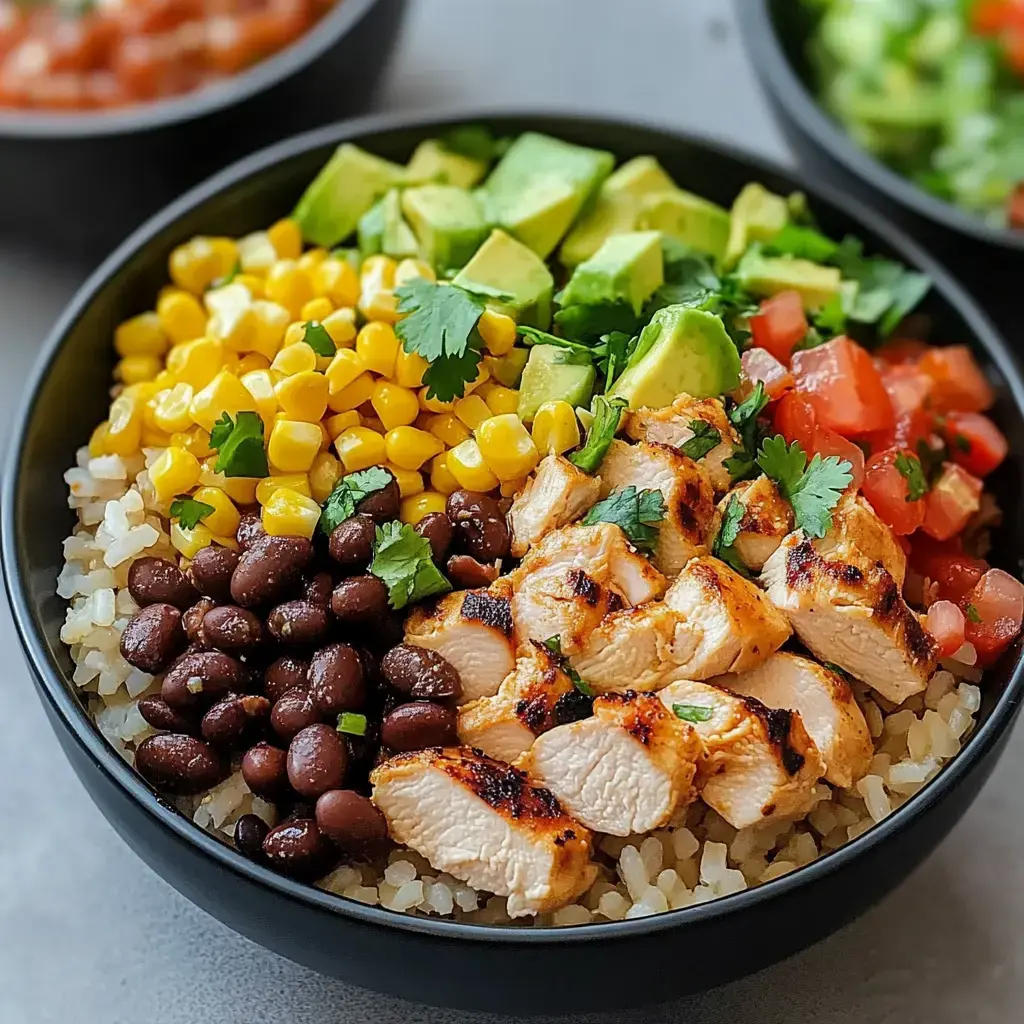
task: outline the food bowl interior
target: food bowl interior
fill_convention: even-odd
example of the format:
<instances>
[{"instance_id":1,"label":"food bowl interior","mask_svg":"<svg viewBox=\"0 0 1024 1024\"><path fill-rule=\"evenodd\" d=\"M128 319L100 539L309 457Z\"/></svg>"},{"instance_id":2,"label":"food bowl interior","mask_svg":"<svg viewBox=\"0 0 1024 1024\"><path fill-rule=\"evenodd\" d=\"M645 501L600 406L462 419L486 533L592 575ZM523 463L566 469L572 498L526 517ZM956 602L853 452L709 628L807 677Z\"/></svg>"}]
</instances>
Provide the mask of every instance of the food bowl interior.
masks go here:
<instances>
[{"instance_id":1,"label":"food bowl interior","mask_svg":"<svg viewBox=\"0 0 1024 1024\"><path fill-rule=\"evenodd\" d=\"M167 278L167 258L174 246L197 234L245 234L285 216L341 138L351 138L371 151L395 160L406 160L417 143L444 128L438 124L365 131L357 122L353 128L322 130L259 155L195 191L136 234L88 282L46 346L26 408L21 446L8 454L15 462L6 497L5 545L9 585L25 627L37 640L35 656L47 689L65 688L54 702L72 717L71 728L81 733L93 728L70 683L71 661L59 638L66 605L55 593L55 580L61 568L62 544L73 524L62 476L107 410L114 328L120 321L149 307ZM586 145L612 149L620 160L644 153L654 154L681 186L728 206L744 184L754 179L783 194L792 190L792 180L734 153L713 149L654 129L579 119L543 116L527 118L480 118L499 135L532 127ZM955 283L936 270L936 287L922 309L933 341L969 343L992 377L999 398L994 416L1010 441L1011 458L991 482L1004 509L1021 508L1024 448L1024 389L1000 340ZM932 269L915 246L892 248L880 222L864 212L875 230L812 193L811 205L825 233L838 237L855 232L868 249ZM993 561L1017 573L1024 550L1024 522L1012 513L996 537ZM988 718L1006 690L1018 657L1014 648L986 680L981 722ZM129 771L112 749L105 749L107 771L115 775ZM601 924L572 932L620 927ZM907 815L914 799L893 817Z\"/></svg>"}]
</instances>

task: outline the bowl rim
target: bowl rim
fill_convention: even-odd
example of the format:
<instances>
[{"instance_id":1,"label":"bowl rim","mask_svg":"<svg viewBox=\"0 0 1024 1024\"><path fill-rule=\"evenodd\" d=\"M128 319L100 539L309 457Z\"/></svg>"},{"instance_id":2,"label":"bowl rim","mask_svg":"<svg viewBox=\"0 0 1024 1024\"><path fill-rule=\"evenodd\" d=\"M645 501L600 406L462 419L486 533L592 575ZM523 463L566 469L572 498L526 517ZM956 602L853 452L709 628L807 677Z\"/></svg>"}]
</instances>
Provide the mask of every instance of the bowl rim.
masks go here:
<instances>
[{"instance_id":1,"label":"bowl rim","mask_svg":"<svg viewBox=\"0 0 1024 1024\"><path fill-rule=\"evenodd\" d=\"M741 0L736 9L747 52L759 73L763 83L800 126L819 146L869 185L887 194L889 198L945 228L961 232L985 243L1024 251L1024 232L992 226L957 206L932 195L892 169L855 143L836 121L829 116L795 71L783 50L770 9L771 0Z\"/></svg>"},{"instance_id":2,"label":"bowl rim","mask_svg":"<svg viewBox=\"0 0 1024 1024\"><path fill-rule=\"evenodd\" d=\"M48 113L42 110L0 109L0 139L63 139L98 138L151 131L202 118L243 102L301 71L321 57L354 27L375 5L392 0L342 0L289 45L237 74L180 96L119 107L107 112Z\"/></svg>"},{"instance_id":3,"label":"bowl rim","mask_svg":"<svg viewBox=\"0 0 1024 1024\"><path fill-rule=\"evenodd\" d=\"M795 891L836 872L896 834L905 831L963 779L1011 724L1024 692L1024 659L1020 650L1005 689L988 718L934 780L884 820L836 850L775 880L706 903L639 919L570 927L535 927L495 926L408 915L361 903L286 878L243 857L163 801L113 749L85 713L57 665L48 657L46 641L36 623L23 586L13 525L27 431L37 393L69 330L99 291L130 262L133 254L200 204L287 160L313 150L389 131L415 130L427 135L461 123L524 123L576 125L599 132L603 129L639 130L667 142L701 147L721 159L738 162L755 174L781 177L875 233L909 263L931 275L935 290L955 309L1003 377L1018 414L1024 418L1024 380L1006 344L982 310L945 269L910 238L859 202L825 186L806 186L794 172L720 141L654 122L541 107L529 110L493 108L367 116L302 133L244 158L184 194L134 232L85 280L50 332L31 372L16 415L4 470L0 524L0 562L17 632L36 685L65 730L105 778L177 839L200 850L226 870L263 889L308 907L374 926L443 939L502 945L610 941L669 930L726 916Z\"/></svg>"}]
</instances>

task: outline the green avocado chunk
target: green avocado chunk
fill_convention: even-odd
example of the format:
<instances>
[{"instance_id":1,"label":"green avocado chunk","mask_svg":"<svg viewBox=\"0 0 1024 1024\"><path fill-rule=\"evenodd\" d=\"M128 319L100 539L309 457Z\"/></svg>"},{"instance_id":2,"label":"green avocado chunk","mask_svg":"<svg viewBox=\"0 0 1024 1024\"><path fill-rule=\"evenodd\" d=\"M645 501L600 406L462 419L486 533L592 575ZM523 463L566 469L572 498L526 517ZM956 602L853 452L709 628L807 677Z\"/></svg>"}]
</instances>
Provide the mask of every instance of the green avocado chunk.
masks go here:
<instances>
[{"instance_id":1,"label":"green avocado chunk","mask_svg":"<svg viewBox=\"0 0 1024 1024\"><path fill-rule=\"evenodd\" d=\"M756 182L744 187L734 202L731 213L731 224L727 247L723 259L723 266L729 270L737 264L750 245L755 242L768 242L775 238L790 221L790 207L786 199L769 191Z\"/></svg>"},{"instance_id":2,"label":"green avocado chunk","mask_svg":"<svg viewBox=\"0 0 1024 1024\"><path fill-rule=\"evenodd\" d=\"M461 267L468 261L487 234L487 227L476 199L467 190L449 185L424 185L404 190L402 197L402 210L418 242L420 257L442 272Z\"/></svg>"},{"instance_id":3,"label":"green avocado chunk","mask_svg":"<svg viewBox=\"0 0 1024 1024\"><path fill-rule=\"evenodd\" d=\"M547 257L569 229L577 216L615 165L612 153L570 144L538 133L525 132L513 142L479 191L487 220L520 240L542 258Z\"/></svg>"},{"instance_id":4,"label":"green avocado chunk","mask_svg":"<svg viewBox=\"0 0 1024 1024\"><path fill-rule=\"evenodd\" d=\"M345 241L355 230L359 220L380 196L404 180L405 168L368 153L353 144L346 143L341 145L302 195L293 213L306 241L329 249Z\"/></svg>"},{"instance_id":5,"label":"green avocado chunk","mask_svg":"<svg viewBox=\"0 0 1024 1024\"><path fill-rule=\"evenodd\" d=\"M648 196L642 202L637 224L638 228L658 231L718 260L724 256L729 237L730 225L730 215L721 207L700 197L679 189L668 192L656 193Z\"/></svg>"},{"instance_id":6,"label":"green avocado chunk","mask_svg":"<svg viewBox=\"0 0 1024 1024\"><path fill-rule=\"evenodd\" d=\"M574 406L589 404L597 373L592 363L581 364L573 361L575 357L571 351L559 346L541 344L532 348L521 378L519 401L517 414L524 423L532 422L540 406L547 401L563 400Z\"/></svg>"},{"instance_id":7,"label":"green avocado chunk","mask_svg":"<svg viewBox=\"0 0 1024 1024\"><path fill-rule=\"evenodd\" d=\"M581 305L588 306L622 303L628 304L638 315L646 301L664 282L664 266L661 234L657 231L643 231L611 235L591 258L578 265L560 299L561 306Z\"/></svg>"},{"instance_id":8,"label":"green avocado chunk","mask_svg":"<svg viewBox=\"0 0 1024 1024\"><path fill-rule=\"evenodd\" d=\"M837 268L821 265L808 260L785 256L767 257L753 249L742 260L736 270L736 277L744 288L758 297L769 297L784 291L796 290L800 295L805 308L810 311L819 310L840 293L842 282L841 271Z\"/></svg>"},{"instance_id":9,"label":"green avocado chunk","mask_svg":"<svg viewBox=\"0 0 1024 1024\"><path fill-rule=\"evenodd\" d=\"M716 397L735 389L739 382L740 364L739 355L720 318L712 313L674 304L659 310L642 332L638 345L625 370L609 393L609 397L619 396L626 399L631 409L644 407L659 408L670 405L682 392L697 398Z\"/></svg>"},{"instance_id":10,"label":"green avocado chunk","mask_svg":"<svg viewBox=\"0 0 1024 1024\"><path fill-rule=\"evenodd\" d=\"M495 310L513 317L518 323L547 330L551 321L554 280L546 264L529 248L500 229L494 229L483 244L453 280L453 284L489 299L488 305Z\"/></svg>"},{"instance_id":11,"label":"green avocado chunk","mask_svg":"<svg viewBox=\"0 0 1024 1024\"><path fill-rule=\"evenodd\" d=\"M517 346L501 357L486 355L483 361L492 378L502 385L509 388L518 388L529 356L529 349Z\"/></svg>"},{"instance_id":12,"label":"green avocado chunk","mask_svg":"<svg viewBox=\"0 0 1024 1024\"><path fill-rule=\"evenodd\" d=\"M415 236L402 216L399 190L392 189L360 218L357 230L359 248L363 257L381 253L400 259L417 255L417 244Z\"/></svg>"},{"instance_id":13,"label":"green avocado chunk","mask_svg":"<svg viewBox=\"0 0 1024 1024\"><path fill-rule=\"evenodd\" d=\"M468 189L478 184L486 174L488 166L486 162L446 150L438 139L427 139L422 142L413 153L406 170L407 178L410 184L440 183Z\"/></svg>"}]
</instances>

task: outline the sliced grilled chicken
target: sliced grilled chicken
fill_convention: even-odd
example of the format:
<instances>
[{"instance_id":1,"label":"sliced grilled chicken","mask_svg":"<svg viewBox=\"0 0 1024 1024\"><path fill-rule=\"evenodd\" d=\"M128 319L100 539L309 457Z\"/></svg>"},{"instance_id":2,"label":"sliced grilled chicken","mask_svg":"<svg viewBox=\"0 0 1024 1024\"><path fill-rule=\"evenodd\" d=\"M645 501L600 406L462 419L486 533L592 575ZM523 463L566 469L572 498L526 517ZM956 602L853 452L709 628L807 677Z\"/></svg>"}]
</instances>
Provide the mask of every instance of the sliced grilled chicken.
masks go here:
<instances>
[{"instance_id":1,"label":"sliced grilled chicken","mask_svg":"<svg viewBox=\"0 0 1024 1024\"><path fill-rule=\"evenodd\" d=\"M905 603L892 576L881 566L848 549L842 560L825 559L799 530L786 538L764 567L761 579L771 600L786 614L802 642L818 659L835 664L897 704L924 690L936 664L937 645Z\"/></svg>"},{"instance_id":2,"label":"sliced grilled chicken","mask_svg":"<svg viewBox=\"0 0 1024 1024\"><path fill-rule=\"evenodd\" d=\"M814 542L816 549L826 558L844 560L847 555L881 564L902 591L906 570L906 556L889 526L882 521L867 500L860 496L855 497L846 492L832 514L833 525L825 537Z\"/></svg>"},{"instance_id":3,"label":"sliced grilled chicken","mask_svg":"<svg viewBox=\"0 0 1024 1024\"><path fill-rule=\"evenodd\" d=\"M699 465L668 445L643 442L633 445L615 439L611 445L599 469L601 480L601 498L607 497L611 491L633 486L638 490L657 490L662 493L666 509L665 518L658 526L658 536L652 558L656 567L670 577L675 576L690 558L706 553L714 510L714 493L707 475Z\"/></svg>"},{"instance_id":4,"label":"sliced grilled chicken","mask_svg":"<svg viewBox=\"0 0 1024 1024\"><path fill-rule=\"evenodd\" d=\"M692 723L706 745L708 756L698 781L703 801L739 830L771 819L797 817L809 809L812 793L823 770L821 757L797 713L787 710L771 710L754 698L735 695L720 687L707 683L686 680L673 683L658 694L665 706Z\"/></svg>"},{"instance_id":5,"label":"sliced grilled chicken","mask_svg":"<svg viewBox=\"0 0 1024 1024\"><path fill-rule=\"evenodd\" d=\"M786 653L776 653L755 669L742 674L719 677L713 682L735 693L755 698L768 707L787 709L798 712L805 728L822 756L827 780L837 786L848 789L867 773L874 751L872 740L863 714L846 679L809 659Z\"/></svg>"},{"instance_id":6,"label":"sliced grilled chicken","mask_svg":"<svg viewBox=\"0 0 1024 1024\"><path fill-rule=\"evenodd\" d=\"M707 473L716 492L725 492L731 486L731 476L724 464L742 445L741 439L727 417L722 402L715 398L697 399L684 394L679 396L670 406L658 409L643 408L626 415L625 432L635 440L664 444L678 449L694 436L693 422L700 421L709 424L719 435L722 440L699 461Z\"/></svg>"},{"instance_id":7,"label":"sliced grilled chicken","mask_svg":"<svg viewBox=\"0 0 1024 1024\"><path fill-rule=\"evenodd\" d=\"M550 790L569 813L593 830L622 837L666 826L678 810L695 799L694 777L704 755L704 745L693 727L677 718L654 694L629 692L598 697L594 702L594 716L552 730L539 737L519 764L534 781Z\"/></svg>"},{"instance_id":8,"label":"sliced grilled chicken","mask_svg":"<svg viewBox=\"0 0 1024 1024\"><path fill-rule=\"evenodd\" d=\"M467 746L478 748L491 757L511 762L530 749L536 737L549 730L591 714L591 700L576 688L562 667L562 660L537 641L528 641L521 650L514 671L502 683L496 695L477 700L460 708L458 726L459 739Z\"/></svg>"},{"instance_id":9,"label":"sliced grilled chicken","mask_svg":"<svg viewBox=\"0 0 1024 1024\"><path fill-rule=\"evenodd\" d=\"M535 544L550 531L569 524L581 517L598 499L601 480L584 472L560 455L549 455L542 460L527 483L515 498L509 513L512 536L511 554L520 558Z\"/></svg>"},{"instance_id":10,"label":"sliced grilled chicken","mask_svg":"<svg viewBox=\"0 0 1024 1024\"><path fill-rule=\"evenodd\" d=\"M512 918L553 910L569 903L592 884L598 870L591 860L593 838L586 829L566 814L550 791L530 785L524 773L504 763L465 748L433 748L396 756L377 767L371 775L373 801L386 817L391 837L423 855L437 871L445 871L479 889L507 897L507 911Z\"/></svg>"},{"instance_id":11,"label":"sliced grilled chicken","mask_svg":"<svg viewBox=\"0 0 1024 1024\"><path fill-rule=\"evenodd\" d=\"M405 641L410 644L435 650L450 662L459 673L462 684L462 703L495 694L501 683L515 667L512 619L508 598L481 590L450 593L437 601L423 604L410 613L405 625Z\"/></svg>"},{"instance_id":12,"label":"sliced grilled chicken","mask_svg":"<svg viewBox=\"0 0 1024 1024\"><path fill-rule=\"evenodd\" d=\"M754 480L737 485L720 501L711 536L716 536L728 506L734 497L743 507L743 515L739 522L739 531L733 546L740 560L752 571L759 572L765 562L794 527L794 516L792 508L780 495L776 486L767 476L761 476Z\"/></svg>"}]
</instances>

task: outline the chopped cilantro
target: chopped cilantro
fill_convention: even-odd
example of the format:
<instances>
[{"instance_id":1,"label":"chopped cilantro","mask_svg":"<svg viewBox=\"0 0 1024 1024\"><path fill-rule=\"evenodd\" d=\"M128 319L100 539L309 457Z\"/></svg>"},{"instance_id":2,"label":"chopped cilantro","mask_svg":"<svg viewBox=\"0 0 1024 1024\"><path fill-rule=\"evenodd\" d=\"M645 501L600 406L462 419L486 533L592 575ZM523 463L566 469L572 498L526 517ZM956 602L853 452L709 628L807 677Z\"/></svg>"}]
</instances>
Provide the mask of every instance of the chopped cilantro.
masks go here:
<instances>
[{"instance_id":1,"label":"chopped cilantro","mask_svg":"<svg viewBox=\"0 0 1024 1024\"><path fill-rule=\"evenodd\" d=\"M605 392L607 393L624 370L639 341L639 335L631 335L620 331L614 331L601 337L600 341L592 350L599 369L605 374Z\"/></svg>"},{"instance_id":2,"label":"chopped cilantro","mask_svg":"<svg viewBox=\"0 0 1024 1024\"><path fill-rule=\"evenodd\" d=\"M518 335L523 338L525 344L528 348L538 344L549 345L563 348L572 353L573 358L570 362L586 365L594 361L596 349L590 347L529 326L518 326L517 331Z\"/></svg>"},{"instance_id":3,"label":"chopped cilantro","mask_svg":"<svg viewBox=\"0 0 1024 1024\"><path fill-rule=\"evenodd\" d=\"M578 467L588 473L596 472L618 430L622 411L628 404L625 399L617 397L610 399L598 396L594 399L592 408L594 419L587 436L584 446L569 456L570 461Z\"/></svg>"},{"instance_id":4,"label":"chopped cilantro","mask_svg":"<svg viewBox=\"0 0 1024 1024\"><path fill-rule=\"evenodd\" d=\"M968 620L974 624L980 624L982 621L981 615L976 607L973 603L968 603L965 608L965 613Z\"/></svg>"},{"instance_id":5,"label":"chopped cilantro","mask_svg":"<svg viewBox=\"0 0 1024 1024\"><path fill-rule=\"evenodd\" d=\"M652 551L657 538L657 526L665 517L666 508L661 490L638 490L631 485L626 488L612 491L606 498L594 505L583 519L584 525L592 525L599 522L607 522L619 526L637 550Z\"/></svg>"},{"instance_id":6,"label":"chopped cilantro","mask_svg":"<svg viewBox=\"0 0 1024 1024\"><path fill-rule=\"evenodd\" d=\"M664 282L649 301L645 314L646 320L659 309L669 305L679 305L699 307L718 296L721 290L722 282L714 270L711 259L674 239L665 237L662 242L664 273Z\"/></svg>"},{"instance_id":7,"label":"chopped cilantro","mask_svg":"<svg viewBox=\"0 0 1024 1024\"><path fill-rule=\"evenodd\" d=\"M207 517L215 511L214 507L206 503L195 500L185 493L175 497L170 507L170 517L179 520L179 525L184 529L193 530L203 518Z\"/></svg>"},{"instance_id":8,"label":"chopped cilantro","mask_svg":"<svg viewBox=\"0 0 1024 1024\"><path fill-rule=\"evenodd\" d=\"M762 381L758 381L752 393L742 402L731 409L728 414L730 421L739 434L742 442L742 448L725 461L724 465L734 481L738 482L750 476L756 468L755 456L761 440L758 417L770 400Z\"/></svg>"},{"instance_id":9,"label":"chopped cilantro","mask_svg":"<svg viewBox=\"0 0 1024 1024\"><path fill-rule=\"evenodd\" d=\"M338 482L324 504L320 522L321 529L328 535L342 522L355 515L357 506L362 500L386 487L394 479L390 473L380 467L372 467L346 475Z\"/></svg>"},{"instance_id":10,"label":"chopped cilantro","mask_svg":"<svg viewBox=\"0 0 1024 1024\"><path fill-rule=\"evenodd\" d=\"M622 332L631 335L636 332L642 321L628 303L602 303L593 305L578 304L565 307L554 314L554 321L569 340L586 343L595 341L602 336L615 332Z\"/></svg>"},{"instance_id":11,"label":"chopped cilantro","mask_svg":"<svg viewBox=\"0 0 1024 1024\"><path fill-rule=\"evenodd\" d=\"M700 460L721 443L721 433L709 423L702 420L690 420L689 427L693 435L678 448L682 454L694 460Z\"/></svg>"},{"instance_id":12,"label":"chopped cilantro","mask_svg":"<svg viewBox=\"0 0 1024 1024\"><path fill-rule=\"evenodd\" d=\"M452 128L443 134L439 140L442 148L452 153L483 162L489 163L504 153L511 141L507 138L496 138L488 128L482 125L469 124Z\"/></svg>"},{"instance_id":13,"label":"chopped cilantro","mask_svg":"<svg viewBox=\"0 0 1024 1024\"><path fill-rule=\"evenodd\" d=\"M953 443L955 448L962 453L967 454L971 452L972 446L970 441L966 436L961 433L956 433L953 437Z\"/></svg>"},{"instance_id":14,"label":"chopped cilantro","mask_svg":"<svg viewBox=\"0 0 1024 1024\"><path fill-rule=\"evenodd\" d=\"M844 679L848 679L849 675L842 667L835 663L826 661L827 662L822 662L823 667Z\"/></svg>"},{"instance_id":15,"label":"chopped cilantro","mask_svg":"<svg viewBox=\"0 0 1024 1024\"><path fill-rule=\"evenodd\" d=\"M706 722L710 720L713 716L714 711L712 707L707 706L684 704L672 704L672 710L676 717L684 721L694 724Z\"/></svg>"},{"instance_id":16,"label":"chopped cilantro","mask_svg":"<svg viewBox=\"0 0 1024 1024\"><path fill-rule=\"evenodd\" d=\"M560 635L555 635L544 641L544 646L559 658L563 670L577 689L586 696L592 698L596 695L594 689L580 677L578 673L572 666L566 656L562 654Z\"/></svg>"},{"instance_id":17,"label":"chopped cilantro","mask_svg":"<svg viewBox=\"0 0 1024 1024\"><path fill-rule=\"evenodd\" d=\"M719 530L712 544L712 555L719 558L736 571L745 576L749 576L749 570L740 557L734 546L740 531L740 526L745 510L743 505L736 495L732 495L725 509Z\"/></svg>"},{"instance_id":18,"label":"chopped cilantro","mask_svg":"<svg viewBox=\"0 0 1024 1024\"><path fill-rule=\"evenodd\" d=\"M333 357L336 351L336 347L327 329L319 321L310 321L306 324L302 340L313 349L318 356Z\"/></svg>"},{"instance_id":19,"label":"chopped cilantro","mask_svg":"<svg viewBox=\"0 0 1024 1024\"><path fill-rule=\"evenodd\" d=\"M796 347L801 350L817 347L817 345L845 333L847 326L847 316L842 292L832 297L828 302L814 317L815 332L816 337L810 345L807 339Z\"/></svg>"},{"instance_id":20,"label":"chopped cilantro","mask_svg":"<svg viewBox=\"0 0 1024 1024\"><path fill-rule=\"evenodd\" d=\"M920 500L929 490L929 484L920 460L915 456L900 452L895 456L895 467L907 483L907 502Z\"/></svg>"},{"instance_id":21,"label":"chopped cilantro","mask_svg":"<svg viewBox=\"0 0 1024 1024\"><path fill-rule=\"evenodd\" d=\"M833 259L839 250L839 245L814 228L792 224L788 224L769 242L764 245L763 250L767 256L789 256L817 263L826 263Z\"/></svg>"},{"instance_id":22,"label":"chopped cilantro","mask_svg":"<svg viewBox=\"0 0 1024 1024\"><path fill-rule=\"evenodd\" d=\"M257 413L249 411L241 411L234 422L226 411L215 424L210 435L210 447L218 451L218 459L214 468L215 472L222 473L227 477L263 478L270 474L264 444L264 432L263 421Z\"/></svg>"},{"instance_id":23,"label":"chopped cilantro","mask_svg":"<svg viewBox=\"0 0 1024 1024\"><path fill-rule=\"evenodd\" d=\"M453 588L433 562L431 546L427 540L416 533L412 526L395 521L377 527L373 559L369 569L371 573L384 581L389 591L389 603L396 611L409 604L435 594L447 592Z\"/></svg>"},{"instance_id":24,"label":"chopped cilantro","mask_svg":"<svg viewBox=\"0 0 1024 1024\"><path fill-rule=\"evenodd\" d=\"M367 716L363 714L350 712L343 712L338 715L337 731L343 733L355 736L366 736L368 724Z\"/></svg>"}]
</instances>

